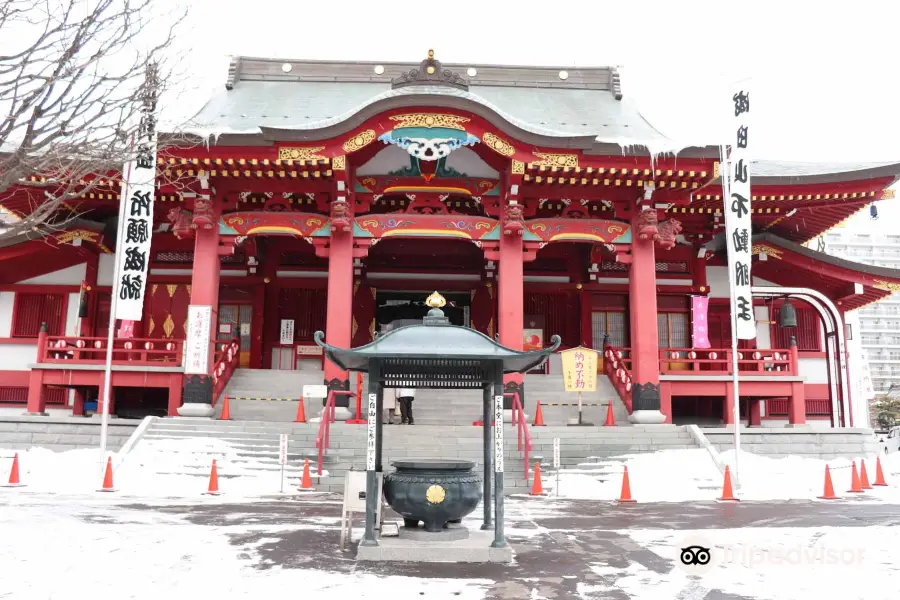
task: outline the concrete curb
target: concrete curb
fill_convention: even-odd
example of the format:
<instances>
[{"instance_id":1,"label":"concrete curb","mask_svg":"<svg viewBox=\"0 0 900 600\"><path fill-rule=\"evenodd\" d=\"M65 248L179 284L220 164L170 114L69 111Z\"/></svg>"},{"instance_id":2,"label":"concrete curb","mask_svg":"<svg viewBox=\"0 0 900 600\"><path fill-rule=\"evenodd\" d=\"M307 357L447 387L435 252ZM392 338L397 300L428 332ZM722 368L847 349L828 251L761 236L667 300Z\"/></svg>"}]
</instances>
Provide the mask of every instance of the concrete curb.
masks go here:
<instances>
[{"instance_id":1,"label":"concrete curb","mask_svg":"<svg viewBox=\"0 0 900 600\"><path fill-rule=\"evenodd\" d=\"M140 424L131 435L126 442L118 452L121 462L124 458L143 437L150 426L159 417L147 416L142 420Z\"/></svg>"},{"instance_id":2,"label":"concrete curb","mask_svg":"<svg viewBox=\"0 0 900 600\"><path fill-rule=\"evenodd\" d=\"M698 445L706 449L719 472L724 476L725 466L726 466L719 453L703 433L698 426L693 424L685 426L690 435Z\"/></svg>"}]
</instances>

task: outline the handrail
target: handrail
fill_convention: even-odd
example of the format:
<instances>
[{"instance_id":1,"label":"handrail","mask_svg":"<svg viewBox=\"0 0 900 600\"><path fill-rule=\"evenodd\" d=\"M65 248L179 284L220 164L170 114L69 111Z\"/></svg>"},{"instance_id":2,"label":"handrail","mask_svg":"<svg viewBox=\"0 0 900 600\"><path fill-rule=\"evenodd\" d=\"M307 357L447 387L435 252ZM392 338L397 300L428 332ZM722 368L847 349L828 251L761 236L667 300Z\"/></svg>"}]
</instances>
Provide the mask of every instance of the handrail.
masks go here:
<instances>
[{"instance_id":1,"label":"handrail","mask_svg":"<svg viewBox=\"0 0 900 600\"><path fill-rule=\"evenodd\" d=\"M523 407L518 392L505 393L503 397L512 397L512 420L517 428L518 446L518 451L523 451L523 438L524 440L524 477L527 483L529 479L530 468L529 465L529 454L533 447L531 436L528 430Z\"/></svg>"},{"instance_id":2,"label":"handrail","mask_svg":"<svg viewBox=\"0 0 900 600\"><path fill-rule=\"evenodd\" d=\"M709 349L697 350L689 348L661 348L659 352L660 374L706 371L732 374L731 349ZM791 349L746 349L737 353L739 372L756 372L785 376L798 375L798 367L795 352ZM673 364L680 365L685 368L674 368Z\"/></svg>"},{"instance_id":3,"label":"handrail","mask_svg":"<svg viewBox=\"0 0 900 600\"><path fill-rule=\"evenodd\" d=\"M61 336L51 335L41 332L38 337L37 363L59 363L102 364L106 361L107 341L106 337ZM184 340L160 338L113 338L113 364L142 364L153 365L162 362L178 367L182 366Z\"/></svg>"},{"instance_id":4,"label":"handrail","mask_svg":"<svg viewBox=\"0 0 900 600\"><path fill-rule=\"evenodd\" d=\"M323 473L322 469L324 453L330 446L330 424L336 422L336 396L353 396L353 392L342 390L330 390L326 399L322 414L316 439L316 447L318 451L318 460L317 464L318 472L318 476L322 477Z\"/></svg>"},{"instance_id":5,"label":"handrail","mask_svg":"<svg viewBox=\"0 0 900 600\"><path fill-rule=\"evenodd\" d=\"M218 355L212 371L213 385L213 407L215 406L219 397L224 390L237 367L239 363L239 357L240 343L238 339L233 339L227 342L217 342L216 347L222 345L221 350L217 350L214 356Z\"/></svg>"},{"instance_id":6,"label":"handrail","mask_svg":"<svg viewBox=\"0 0 900 600\"><path fill-rule=\"evenodd\" d=\"M629 366L631 362L630 353L630 348L615 348L607 344L604 348L604 362L605 372L608 378L613 385L629 413L632 413L631 392L633 384Z\"/></svg>"}]
</instances>

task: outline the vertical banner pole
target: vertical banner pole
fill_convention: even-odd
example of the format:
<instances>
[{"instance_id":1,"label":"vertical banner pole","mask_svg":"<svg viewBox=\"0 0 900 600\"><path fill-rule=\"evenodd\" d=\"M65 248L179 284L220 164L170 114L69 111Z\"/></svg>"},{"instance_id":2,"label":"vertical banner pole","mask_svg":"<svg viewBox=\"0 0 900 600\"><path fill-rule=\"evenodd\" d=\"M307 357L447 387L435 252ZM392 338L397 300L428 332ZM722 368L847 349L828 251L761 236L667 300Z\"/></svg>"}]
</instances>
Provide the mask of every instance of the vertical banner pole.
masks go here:
<instances>
[{"instance_id":1,"label":"vertical banner pole","mask_svg":"<svg viewBox=\"0 0 900 600\"><path fill-rule=\"evenodd\" d=\"M125 179L122 183L118 220L118 233L114 258L114 276L111 288L111 301L104 372L103 395L102 406L98 407L101 411L101 433L100 437L101 453L101 461L106 463L109 413L109 404L111 389L111 366L113 353L114 333L116 320L117 302L120 287L117 275L120 273L122 256L121 247L122 246L127 197L131 175L131 169L132 163L128 163L125 175ZM133 136L131 145L133 149Z\"/></svg>"},{"instance_id":2,"label":"vertical banner pole","mask_svg":"<svg viewBox=\"0 0 900 600\"><path fill-rule=\"evenodd\" d=\"M578 424L581 425L583 424L583 413L582 396L582 392L579 391L577 394L578 402Z\"/></svg>"},{"instance_id":3,"label":"vertical banner pole","mask_svg":"<svg viewBox=\"0 0 900 600\"><path fill-rule=\"evenodd\" d=\"M720 175L723 188L723 205L725 217L732 331L731 356L734 438L735 457L733 473L736 487L739 487L740 425L740 362L738 356L738 339L750 340L756 338L756 326L752 292L752 218L750 172L749 133L750 96L746 88L737 85L731 98L733 105L733 117L728 146L721 146L721 161L725 169Z\"/></svg>"}]
</instances>

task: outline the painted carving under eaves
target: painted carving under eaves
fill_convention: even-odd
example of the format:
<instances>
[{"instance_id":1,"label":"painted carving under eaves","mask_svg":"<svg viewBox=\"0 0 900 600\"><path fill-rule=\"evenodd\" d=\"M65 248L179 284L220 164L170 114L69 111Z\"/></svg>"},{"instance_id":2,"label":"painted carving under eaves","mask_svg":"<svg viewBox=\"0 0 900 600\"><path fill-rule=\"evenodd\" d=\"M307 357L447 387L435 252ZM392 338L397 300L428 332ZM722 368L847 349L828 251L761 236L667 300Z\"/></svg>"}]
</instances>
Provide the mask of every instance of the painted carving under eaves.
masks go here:
<instances>
[{"instance_id":1,"label":"painted carving under eaves","mask_svg":"<svg viewBox=\"0 0 900 600\"><path fill-rule=\"evenodd\" d=\"M434 114L420 114L395 115L390 119L397 124L393 130L381 135L378 139L384 143L398 146L420 161L436 161L447 156L453 151L464 146L472 146L481 140L465 130L464 125L469 119L452 115Z\"/></svg>"}]
</instances>

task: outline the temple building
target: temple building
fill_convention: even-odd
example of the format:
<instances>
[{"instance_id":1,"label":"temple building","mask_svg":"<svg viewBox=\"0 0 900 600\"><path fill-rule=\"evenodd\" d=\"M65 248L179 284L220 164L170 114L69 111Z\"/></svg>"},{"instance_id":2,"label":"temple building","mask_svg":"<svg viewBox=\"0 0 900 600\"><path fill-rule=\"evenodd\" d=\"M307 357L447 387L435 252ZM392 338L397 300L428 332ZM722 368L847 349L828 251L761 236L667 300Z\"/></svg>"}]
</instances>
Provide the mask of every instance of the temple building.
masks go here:
<instances>
[{"instance_id":1,"label":"temple building","mask_svg":"<svg viewBox=\"0 0 900 600\"><path fill-rule=\"evenodd\" d=\"M649 124L623 94L617 69L444 65L430 52L424 61L405 64L233 58L224 84L182 132L160 133L151 256L142 319L114 332L112 411L124 416L137 406L150 413L176 415L184 404L214 404L238 369L303 370L334 389L351 389L351 376L326 360L312 338L321 329L329 346L364 346L382 331L423 319L425 297L436 290L447 300L445 315L514 349L542 348L559 334L563 349L584 345L605 353L600 369L635 422L732 422L731 329L719 146L681 148ZM900 164L814 164L759 161L752 163L752 269L757 338L741 343L739 359L743 416L751 426L762 422L847 427L855 424L843 316L900 290L900 271L850 262L803 246L874 201L892 198ZM109 174L81 198L77 220L0 248L0 406L12 412L81 414L102 393L120 192L118 174ZM212 306L210 345L202 373L185 374L189 306ZM533 373L506 377L506 389L518 391L528 407L540 400L527 392ZM3 209L20 217L34 206L26 188L4 200ZM708 346L693 343L698 332L709 338Z\"/></svg>"}]
</instances>

